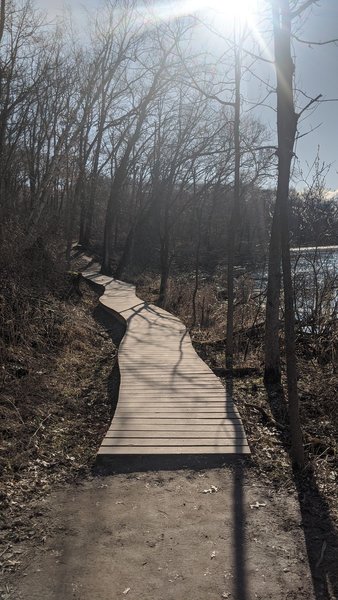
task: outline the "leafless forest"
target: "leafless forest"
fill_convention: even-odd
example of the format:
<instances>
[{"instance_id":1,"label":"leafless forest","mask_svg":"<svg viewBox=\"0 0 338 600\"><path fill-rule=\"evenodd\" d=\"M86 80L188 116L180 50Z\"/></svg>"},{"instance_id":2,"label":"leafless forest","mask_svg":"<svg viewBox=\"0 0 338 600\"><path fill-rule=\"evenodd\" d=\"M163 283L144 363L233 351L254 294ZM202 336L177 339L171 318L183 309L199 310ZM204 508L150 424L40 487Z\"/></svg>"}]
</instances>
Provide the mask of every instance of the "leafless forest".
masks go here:
<instances>
[{"instance_id":1,"label":"leafless forest","mask_svg":"<svg viewBox=\"0 0 338 600\"><path fill-rule=\"evenodd\" d=\"M220 34L194 10L174 16L175 2L161 18L152 1L112 0L76 24L68 13L54 22L29 0L1 0L0 29L0 352L5 457L1 462L7 477L30 461L17 437L33 442L43 435L45 413L35 395L38 388L36 363L47 352L59 352L77 336L65 311L78 311L80 291L74 254L84 252L100 263L102 273L137 284L138 294L180 316L189 330L198 351L219 375L239 379L238 404L262 455L269 444L263 430L256 436L261 420L274 428L275 439L281 439L289 469L310 468L313 487L332 495L337 474L334 468L337 437L336 399L338 342L337 315L337 250L322 250L338 243L338 202L327 197L325 179L328 168L317 155L308 181L300 183L294 144L304 132L301 119L323 99L296 94L297 52L293 35L311 15L312 0L265 0L258 19L271 54L264 52L247 25L238 23ZM271 127L260 119L260 105L272 105ZM245 94L251 80L258 86L257 102ZM26 385L32 402L24 404L19 393ZM263 81L265 62L273 75ZM217 38L216 49L206 40ZM269 470L267 457L262 468Z\"/></svg>"}]
</instances>

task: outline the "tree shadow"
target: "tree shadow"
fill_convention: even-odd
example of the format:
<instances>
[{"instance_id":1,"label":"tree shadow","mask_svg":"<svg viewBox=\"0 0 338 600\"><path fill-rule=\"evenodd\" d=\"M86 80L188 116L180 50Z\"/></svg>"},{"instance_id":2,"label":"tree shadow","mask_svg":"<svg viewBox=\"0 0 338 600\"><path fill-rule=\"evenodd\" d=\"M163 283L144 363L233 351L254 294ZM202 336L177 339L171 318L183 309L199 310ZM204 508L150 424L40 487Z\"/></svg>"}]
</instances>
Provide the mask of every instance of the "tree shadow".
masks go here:
<instances>
[{"instance_id":1,"label":"tree shadow","mask_svg":"<svg viewBox=\"0 0 338 600\"><path fill-rule=\"evenodd\" d=\"M245 534L245 520L244 493L244 486L245 464L243 460L237 459L234 464L233 471L233 521L234 525L233 534L234 560L235 579L234 582L234 598L237 600L248 600L247 587L246 561L247 557ZM229 376L226 380L226 397L233 400L233 377ZM239 437L236 441L236 446L243 444L243 439Z\"/></svg>"},{"instance_id":2,"label":"tree shadow","mask_svg":"<svg viewBox=\"0 0 338 600\"><path fill-rule=\"evenodd\" d=\"M300 509L309 565L311 572L313 587L316 600L333 600L338 598L338 531L331 514L329 505L319 487L311 464L304 471L300 471L294 464L292 468L293 478L297 492ZM287 402L281 385L266 384L266 389L272 414L278 423L288 423ZM291 450L290 439L286 429L280 432L280 438L291 459Z\"/></svg>"},{"instance_id":3,"label":"tree shadow","mask_svg":"<svg viewBox=\"0 0 338 600\"><path fill-rule=\"evenodd\" d=\"M125 330L125 325L111 314L109 314L100 304L94 308L93 316L97 323L101 325L101 326L109 336L117 350L124 336ZM111 371L109 374L107 382L107 388L108 398L110 402L110 420L114 416L117 405L121 378L117 355Z\"/></svg>"}]
</instances>

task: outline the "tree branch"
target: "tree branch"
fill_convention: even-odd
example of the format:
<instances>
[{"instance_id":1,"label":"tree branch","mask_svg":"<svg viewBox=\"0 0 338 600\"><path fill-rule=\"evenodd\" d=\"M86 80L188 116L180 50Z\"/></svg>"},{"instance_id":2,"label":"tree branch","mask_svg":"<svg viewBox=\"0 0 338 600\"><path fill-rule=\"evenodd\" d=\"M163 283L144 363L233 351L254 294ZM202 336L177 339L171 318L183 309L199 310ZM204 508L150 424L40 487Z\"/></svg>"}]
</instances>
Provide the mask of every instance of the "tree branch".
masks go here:
<instances>
[{"instance_id":1,"label":"tree branch","mask_svg":"<svg viewBox=\"0 0 338 600\"><path fill-rule=\"evenodd\" d=\"M5 0L1 0L0 9L0 43L3 36L5 23L5 8L6 10Z\"/></svg>"},{"instance_id":2,"label":"tree branch","mask_svg":"<svg viewBox=\"0 0 338 600\"><path fill-rule=\"evenodd\" d=\"M319 94L316 98L312 98L307 104L297 115L297 120L299 120L299 119L304 112L312 105L320 100L321 97L322 99L322 94Z\"/></svg>"},{"instance_id":3,"label":"tree branch","mask_svg":"<svg viewBox=\"0 0 338 600\"><path fill-rule=\"evenodd\" d=\"M263 56L256 55L256 54L246 49L243 49L243 53L244 53L250 56L256 60L260 60L262 61L273 65L274 63L274 61L263 57Z\"/></svg>"},{"instance_id":4,"label":"tree branch","mask_svg":"<svg viewBox=\"0 0 338 600\"><path fill-rule=\"evenodd\" d=\"M338 43L338 38L322 41L318 41L304 40L293 34L292 36L294 40L298 41L297 42L305 44L309 46L315 45L319 46Z\"/></svg>"},{"instance_id":5,"label":"tree branch","mask_svg":"<svg viewBox=\"0 0 338 600\"><path fill-rule=\"evenodd\" d=\"M316 4L318 0L305 0L305 1L298 9L291 12L290 15L291 19L293 19L298 16L302 14L306 9L311 7L312 5Z\"/></svg>"},{"instance_id":6,"label":"tree branch","mask_svg":"<svg viewBox=\"0 0 338 600\"><path fill-rule=\"evenodd\" d=\"M322 123L319 123L318 125L310 129L304 133L300 135L297 135L295 139L297 141L302 138L307 136L308 135L312 133L322 126Z\"/></svg>"}]
</instances>

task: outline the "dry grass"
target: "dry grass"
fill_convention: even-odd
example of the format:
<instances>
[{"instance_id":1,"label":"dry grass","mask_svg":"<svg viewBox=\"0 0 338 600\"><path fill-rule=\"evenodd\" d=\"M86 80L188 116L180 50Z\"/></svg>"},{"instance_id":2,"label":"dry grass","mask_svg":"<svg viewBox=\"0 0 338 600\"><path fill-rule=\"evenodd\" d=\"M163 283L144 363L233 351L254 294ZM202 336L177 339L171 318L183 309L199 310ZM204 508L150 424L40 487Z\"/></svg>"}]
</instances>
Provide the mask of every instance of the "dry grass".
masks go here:
<instances>
[{"instance_id":1,"label":"dry grass","mask_svg":"<svg viewBox=\"0 0 338 600\"><path fill-rule=\"evenodd\" d=\"M235 368L242 375L233 380L233 396L243 419L256 470L267 482L277 487L293 485L292 467L289 454L290 446L287 411L282 389L278 388L267 390L263 382L263 339L264 299L254 292L252 280L240 277L237 281L235 318L236 344ZM305 446L308 462L319 490L327 500L331 511L338 517L338 471L337 467L338 445L338 418L336 408L336 398L338 386L338 376L335 361L335 329L330 328L329 337L320 339L320 350L318 354L318 338L314 344L311 337L300 334L298 340L299 389ZM202 282L198 296L198 322L196 327L190 331L196 350L217 374L225 366L225 330L226 300L222 299L224 282ZM166 309L179 316L189 328L191 321L191 301L193 281L170 280ZM138 295L155 303L159 286L158 280L147 277L138 283ZM203 300L208 318L203 328L201 319ZM248 377L242 374L249 368L253 371Z\"/></svg>"},{"instance_id":2,"label":"dry grass","mask_svg":"<svg viewBox=\"0 0 338 600\"><path fill-rule=\"evenodd\" d=\"M42 536L39 525L37 501L49 492L57 482L73 480L89 473L98 448L111 417L111 398L109 392L109 379L115 361L116 349L108 335L92 316L97 303L97 296L85 283L81 284L81 297L69 278L55 266L52 251L38 251L30 262L23 256L16 270L17 256L13 255L10 265L6 264L7 276L2 292L2 303L0 315L2 364L0 385L1 392L0 409L2 414L0 434L1 457L0 462L1 546L9 549L0 559L3 568L16 568L18 559L10 550L13 544L28 538ZM5 269L2 262L2 275Z\"/></svg>"},{"instance_id":3,"label":"dry grass","mask_svg":"<svg viewBox=\"0 0 338 600\"><path fill-rule=\"evenodd\" d=\"M192 298L195 284L194 279L183 275L169 278L167 299L165 308L179 317L189 329L194 342L204 344L224 344L226 328L226 312L227 308L226 293L226 284L224 278L219 277L214 280L210 278L201 278L196 298L196 323L191 322L193 313ZM257 328L262 323L264 307L261 296L254 292L254 281L248 276L242 276L237 279L236 286L236 300L234 320L236 335L236 351L238 355L242 353L247 356L250 350L255 352L255 344L250 344L253 328ZM159 278L150 274L144 274L136 283L138 296L151 303L157 303L159 289ZM237 356L241 361L243 357ZM221 359L224 359L224 351Z\"/></svg>"}]
</instances>

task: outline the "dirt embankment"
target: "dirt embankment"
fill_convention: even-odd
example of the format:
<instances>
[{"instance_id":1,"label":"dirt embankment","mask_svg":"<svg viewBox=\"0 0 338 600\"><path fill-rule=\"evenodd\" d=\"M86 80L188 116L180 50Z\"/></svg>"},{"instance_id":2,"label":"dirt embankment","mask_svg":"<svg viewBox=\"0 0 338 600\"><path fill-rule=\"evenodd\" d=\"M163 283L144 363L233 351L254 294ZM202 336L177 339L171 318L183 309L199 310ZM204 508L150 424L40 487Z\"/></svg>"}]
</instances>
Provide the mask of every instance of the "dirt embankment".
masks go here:
<instances>
[{"instance_id":1,"label":"dirt embankment","mask_svg":"<svg viewBox=\"0 0 338 600\"><path fill-rule=\"evenodd\" d=\"M43 539L42 516L44 512L44 498L60 483L77 481L90 473L100 443L109 422L116 393L116 375L114 368L116 357L116 345L112 340L113 333L118 341L119 331L107 331L107 325L97 307L98 294L73 273L67 273L56 265L53 254L38 246L19 261L12 257L13 263L5 273L4 263L0 265L3 284L1 292L0 320L1 340L0 406L1 416L0 443L1 447L0 476L1 529L0 534L0 572L14 571L22 565L20 544L30 539Z\"/></svg>"}]
</instances>

